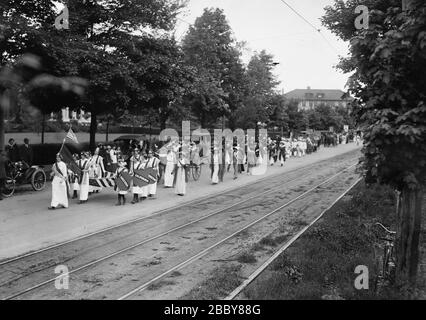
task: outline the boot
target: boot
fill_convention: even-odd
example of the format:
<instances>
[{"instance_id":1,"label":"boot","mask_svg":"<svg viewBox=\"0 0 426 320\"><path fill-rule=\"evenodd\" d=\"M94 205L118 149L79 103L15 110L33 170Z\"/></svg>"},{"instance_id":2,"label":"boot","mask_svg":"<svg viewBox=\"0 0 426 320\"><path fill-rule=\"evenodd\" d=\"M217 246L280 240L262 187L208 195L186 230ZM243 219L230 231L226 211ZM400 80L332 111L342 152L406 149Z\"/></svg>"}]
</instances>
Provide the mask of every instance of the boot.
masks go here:
<instances>
[{"instance_id":1,"label":"boot","mask_svg":"<svg viewBox=\"0 0 426 320\"><path fill-rule=\"evenodd\" d=\"M118 203L117 201L116 206L121 206L121 196L122 195L118 194Z\"/></svg>"},{"instance_id":2,"label":"boot","mask_svg":"<svg viewBox=\"0 0 426 320\"><path fill-rule=\"evenodd\" d=\"M135 204L139 202L138 194L134 194L133 200L130 202L133 204Z\"/></svg>"},{"instance_id":3,"label":"boot","mask_svg":"<svg viewBox=\"0 0 426 320\"><path fill-rule=\"evenodd\" d=\"M77 190L74 190L72 199L76 199L78 197L77 192Z\"/></svg>"}]
</instances>

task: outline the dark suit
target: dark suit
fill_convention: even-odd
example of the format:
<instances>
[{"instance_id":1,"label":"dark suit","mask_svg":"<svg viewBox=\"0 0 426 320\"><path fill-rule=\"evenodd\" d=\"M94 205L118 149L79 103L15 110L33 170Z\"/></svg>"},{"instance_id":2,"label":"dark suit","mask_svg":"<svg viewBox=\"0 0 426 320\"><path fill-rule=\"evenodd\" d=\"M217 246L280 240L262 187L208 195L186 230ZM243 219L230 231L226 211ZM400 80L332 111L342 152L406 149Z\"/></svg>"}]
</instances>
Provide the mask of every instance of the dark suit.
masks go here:
<instances>
[{"instance_id":1,"label":"dark suit","mask_svg":"<svg viewBox=\"0 0 426 320\"><path fill-rule=\"evenodd\" d=\"M19 150L18 146L15 143L13 146L9 145L6 146L5 149L7 151L9 160L12 162L16 162L20 161L20 157Z\"/></svg>"},{"instance_id":2,"label":"dark suit","mask_svg":"<svg viewBox=\"0 0 426 320\"><path fill-rule=\"evenodd\" d=\"M21 146L19 151L21 160L24 161L30 166L33 164L33 151L30 145L25 145L25 144Z\"/></svg>"}]
</instances>

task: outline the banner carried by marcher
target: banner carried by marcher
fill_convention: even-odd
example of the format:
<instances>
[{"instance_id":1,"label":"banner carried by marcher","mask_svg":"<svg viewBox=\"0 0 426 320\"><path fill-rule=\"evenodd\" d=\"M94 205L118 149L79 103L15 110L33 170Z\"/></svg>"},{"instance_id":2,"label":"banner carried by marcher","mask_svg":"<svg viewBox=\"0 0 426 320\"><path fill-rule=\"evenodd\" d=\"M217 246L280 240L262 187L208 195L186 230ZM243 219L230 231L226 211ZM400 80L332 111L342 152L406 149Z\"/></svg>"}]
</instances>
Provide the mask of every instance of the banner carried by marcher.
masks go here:
<instances>
[{"instance_id":1,"label":"banner carried by marcher","mask_svg":"<svg viewBox=\"0 0 426 320\"><path fill-rule=\"evenodd\" d=\"M152 184L157 182L158 173L158 169L155 169L151 167L145 169L147 172L147 176L150 180L150 183L148 184Z\"/></svg>"},{"instance_id":2,"label":"banner carried by marcher","mask_svg":"<svg viewBox=\"0 0 426 320\"><path fill-rule=\"evenodd\" d=\"M144 169L137 169L135 170L134 171L133 180L134 184L138 187L142 187L152 184L150 177L149 179L150 170Z\"/></svg>"},{"instance_id":3,"label":"banner carried by marcher","mask_svg":"<svg viewBox=\"0 0 426 320\"><path fill-rule=\"evenodd\" d=\"M125 191L129 190L132 185L132 182L133 178L128 172L124 171L118 175L115 180L115 183L118 188L123 191Z\"/></svg>"}]
</instances>

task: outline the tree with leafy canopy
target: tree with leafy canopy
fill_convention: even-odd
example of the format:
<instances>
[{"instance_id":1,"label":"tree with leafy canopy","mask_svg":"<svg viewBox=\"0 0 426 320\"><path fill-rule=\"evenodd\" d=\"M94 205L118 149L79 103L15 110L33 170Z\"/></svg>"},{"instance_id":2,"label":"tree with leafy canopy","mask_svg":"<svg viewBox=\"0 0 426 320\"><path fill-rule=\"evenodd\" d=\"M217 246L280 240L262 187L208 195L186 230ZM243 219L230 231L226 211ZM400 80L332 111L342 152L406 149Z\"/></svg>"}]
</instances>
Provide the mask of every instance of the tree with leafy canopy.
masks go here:
<instances>
[{"instance_id":1,"label":"tree with leafy canopy","mask_svg":"<svg viewBox=\"0 0 426 320\"><path fill-rule=\"evenodd\" d=\"M421 227L422 207L426 177L426 71L426 3L422 0L403 1L407 10L403 12L401 0L381 1L345 1L338 0L333 6L327 7L322 23L342 39L350 42L350 56L341 61L340 68L347 72L353 72L349 82L350 90L356 98L358 120L364 132L363 165L366 181L370 183L377 182L393 186L397 191L397 216L398 222L396 248L397 255L396 278L399 285L415 284L417 278L419 257L419 239ZM352 22L356 19L355 7L362 4L369 8L370 20L368 29L356 30Z\"/></svg>"},{"instance_id":2,"label":"tree with leafy canopy","mask_svg":"<svg viewBox=\"0 0 426 320\"><path fill-rule=\"evenodd\" d=\"M202 127L206 127L216 122L218 118L229 115L232 111L237 109L242 100L242 92L244 73L244 68L240 58L241 54L235 41L232 37L232 32L222 9L205 9L202 15L196 19L194 25L190 27L188 32L182 41L182 46L187 64L195 68L195 77L192 89L185 97L185 102L191 106L192 111L198 118Z\"/></svg>"},{"instance_id":3,"label":"tree with leafy canopy","mask_svg":"<svg viewBox=\"0 0 426 320\"><path fill-rule=\"evenodd\" d=\"M272 110L267 123L268 127L279 127L283 134L289 131L289 123L290 119L287 110L287 105L285 96L281 94L276 94L271 97L271 106Z\"/></svg>"},{"instance_id":4,"label":"tree with leafy canopy","mask_svg":"<svg viewBox=\"0 0 426 320\"><path fill-rule=\"evenodd\" d=\"M56 30L53 24L58 14L55 2L50 0L19 1L15 0L7 0L1 3L2 15L6 22L6 30L3 30L2 45L2 62L11 62L26 51L40 56L45 67L52 69L50 73L56 76L81 76L88 80L87 94L81 103L81 107L92 113L90 131L90 144L94 149L98 115L116 113L140 102L147 101L150 96L144 92L143 80L134 78L134 66L125 54L117 51L117 47L129 39L129 35L140 38L147 36L149 30L165 33L173 29L177 13L184 5L184 1L174 0L129 0L123 1L107 0L103 1L85 0L73 0L65 1L69 12L69 29ZM66 106L67 101L63 101L62 105L57 105L57 110Z\"/></svg>"},{"instance_id":5,"label":"tree with leafy canopy","mask_svg":"<svg viewBox=\"0 0 426 320\"><path fill-rule=\"evenodd\" d=\"M112 113L129 108L134 108L150 99L151 95L146 88L145 79L141 79L140 66L135 65L133 61L127 56L128 52L118 49L123 47L123 42L134 42L149 36L146 30L150 29L159 32L168 32L174 27L176 16L185 3L178 0L128 0L123 2L113 1L92 1L75 0L69 3L70 21L69 19L70 28L67 32L69 41L76 41L88 44L86 60L78 64L78 73L87 77L89 81L89 91L84 105L85 109L91 112L90 138L91 149L95 144L95 136L97 128L97 116L106 113Z\"/></svg>"},{"instance_id":6,"label":"tree with leafy canopy","mask_svg":"<svg viewBox=\"0 0 426 320\"><path fill-rule=\"evenodd\" d=\"M297 100L287 100L286 103L286 111L288 115L288 126L290 131L295 132L300 132L306 130L309 124L307 114L302 111L300 111L298 107L299 103Z\"/></svg>"},{"instance_id":7,"label":"tree with leafy canopy","mask_svg":"<svg viewBox=\"0 0 426 320\"><path fill-rule=\"evenodd\" d=\"M275 109L272 103L276 95L274 89L279 83L273 73L273 69L275 65L273 60L273 56L267 53L264 50L259 53L253 55L247 66L245 79L246 83L245 92L243 103L237 111L239 118L238 124L246 128L257 128L257 123L268 123L270 117L273 113Z\"/></svg>"},{"instance_id":8,"label":"tree with leafy canopy","mask_svg":"<svg viewBox=\"0 0 426 320\"><path fill-rule=\"evenodd\" d=\"M145 114L150 110L158 114L157 120L161 129L165 129L168 120L172 115L182 112L182 97L191 89L194 76L194 69L185 63L183 52L174 39L167 36L156 38L149 36L142 38L130 36L128 40L124 41L117 47L119 51L127 57L134 64L132 75L137 81L139 85L137 94L132 96L130 103L129 110L134 113Z\"/></svg>"}]
</instances>

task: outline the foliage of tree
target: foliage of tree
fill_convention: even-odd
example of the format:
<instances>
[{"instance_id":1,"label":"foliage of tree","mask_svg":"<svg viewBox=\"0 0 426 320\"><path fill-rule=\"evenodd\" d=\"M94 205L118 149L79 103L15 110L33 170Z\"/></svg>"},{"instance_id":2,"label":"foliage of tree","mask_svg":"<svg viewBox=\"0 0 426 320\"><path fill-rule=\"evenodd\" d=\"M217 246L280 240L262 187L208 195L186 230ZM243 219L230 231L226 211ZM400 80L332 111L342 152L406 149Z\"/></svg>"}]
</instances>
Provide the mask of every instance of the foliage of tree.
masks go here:
<instances>
[{"instance_id":1,"label":"foliage of tree","mask_svg":"<svg viewBox=\"0 0 426 320\"><path fill-rule=\"evenodd\" d=\"M346 2L338 0L333 7L328 7L323 22L330 30L345 40L350 40L350 56L342 61L340 65L341 69L348 72L354 72L349 83L350 89L356 98L358 122L363 126L365 143L363 165L367 182L377 182L391 185L398 190L398 214L399 223L397 231L397 279L399 284L416 283L419 255L418 247L421 222L421 208L426 178L426 55L426 3L421 0L406 1L409 6L406 12L401 9L401 0L381 1L359 1L351 0ZM370 10L370 24L368 29L355 30L352 24L356 15L355 8L359 4L366 4Z\"/></svg>"},{"instance_id":2,"label":"foliage of tree","mask_svg":"<svg viewBox=\"0 0 426 320\"><path fill-rule=\"evenodd\" d=\"M241 103L242 99L244 82L244 68L240 59L240 54L237 44L231 35L232 31L222 10L220 9L205 9L203 15L196 19L194 25L190 27L188 32L183 41L182 46L187 64L195 68L195 77L192 89L185 97L185 102L190 106L192 111L198 118L202 127L206 127L217 121L218 118L229 115L232 111L236 110Z\"/></svg>"},{"instance_id":3,"label":"foliage of tree","mask_svg":"<svg viewBox=\"0 0 426 320\"><path fill-rule=\"evenodd\" d=\"M263 50L259 53L254 55L249 62L247 67L245 79L246 83L245 92L243 103L237 111L239 118L238 125L244 129L257 127L257 122L265 123L269 122L269 118L273 113L275 109L272 102L279 102L273 100L276 95L274 89L279 83L275 78L273 71L275 64L272 55L268 54Z\"/></svg>"}]
</instances>

